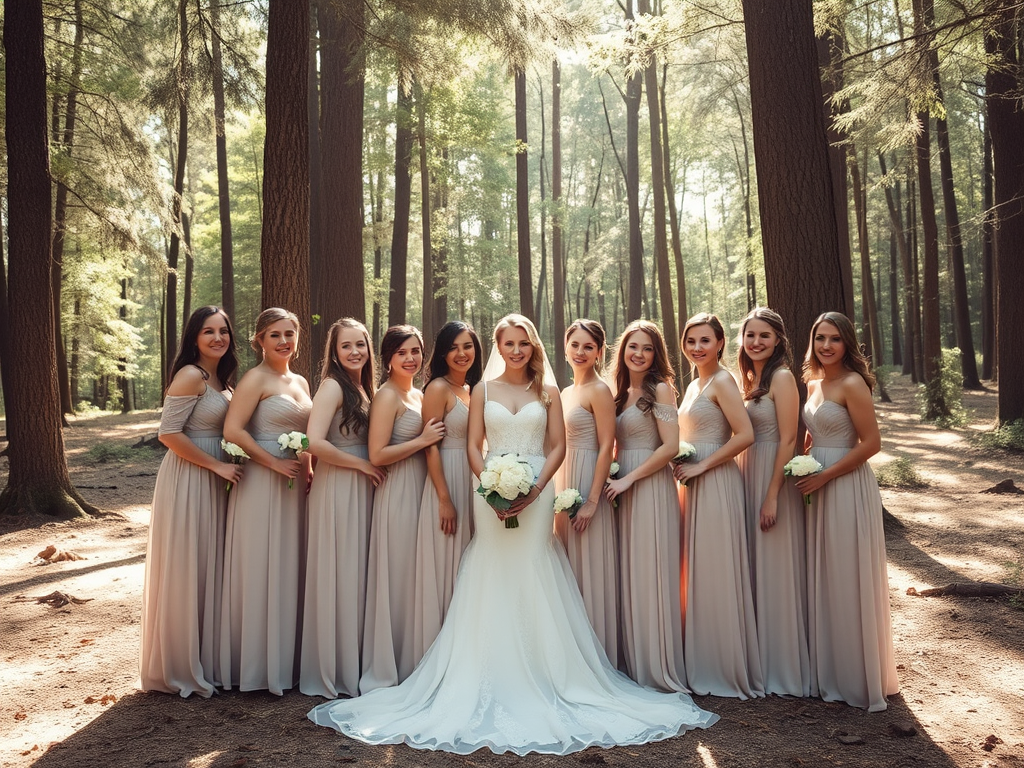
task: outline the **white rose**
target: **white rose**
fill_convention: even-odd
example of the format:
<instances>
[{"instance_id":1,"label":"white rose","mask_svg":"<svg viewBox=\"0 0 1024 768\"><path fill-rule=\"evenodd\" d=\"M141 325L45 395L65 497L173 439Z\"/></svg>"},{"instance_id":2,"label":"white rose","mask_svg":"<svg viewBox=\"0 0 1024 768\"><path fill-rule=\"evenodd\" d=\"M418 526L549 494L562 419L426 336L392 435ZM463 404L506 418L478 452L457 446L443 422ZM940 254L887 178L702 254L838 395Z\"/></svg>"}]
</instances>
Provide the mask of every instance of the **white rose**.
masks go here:
<instances>
[{"instance_id":1,"label":"white rose","mask_svg":"<svg viewBox=\"0 0 1024 768\"><path fill-rule=\"evenodd\" d=\"M483 488L489 491L494 490L498 483L499 479L499 475L493 471L484 469L480 476L480 483Z\"/></svg>"},{"instance_id":2,"label":"white rose","mask_svg":"<svg viewBox=\"0 0 1024 768\"><path fill-rule=\"evenodd\" d=\"M496 490L501 497L509 501L515 500L520 494L519 484L506 482L503 477L495 490Z\"/></svg>"},{"instance_id":3,"label":"white rose","mask_svg":"<svg viewBox=\"0 0 1024 768\"><path fill-rule=\"evenodd\" d=\"M289 434L281 434L277 440L281 450L287 449L289 445Z\"/></svg>"}]
</instances>

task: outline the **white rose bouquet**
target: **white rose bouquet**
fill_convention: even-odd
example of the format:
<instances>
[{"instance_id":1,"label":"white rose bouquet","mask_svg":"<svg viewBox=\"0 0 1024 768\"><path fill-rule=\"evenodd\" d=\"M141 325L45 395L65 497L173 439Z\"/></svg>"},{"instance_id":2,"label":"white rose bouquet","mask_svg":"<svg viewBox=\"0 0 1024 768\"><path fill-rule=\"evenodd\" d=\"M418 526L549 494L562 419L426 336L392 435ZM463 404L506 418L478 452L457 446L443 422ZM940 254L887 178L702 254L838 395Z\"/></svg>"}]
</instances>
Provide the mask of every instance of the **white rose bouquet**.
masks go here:
<instances>
[{"instance_id":1,"label":"white rose bouquet","mask_svg":"<svg viewBox=\"0 0 1024 768\"><path fill-rule=\"evenodd\" d=\"M568 488L557 494L554 501L554 513L566 512L570 520L574 518L585 501L577 489L573 488Z\"/></svg>"},{"instance_id":2,"label":"white rose bouquet","mask_svg":"<svg viewBox=\"0 0 1024 768\"><path fill-rule=\"evenodd\" d=\"M617 479L621 468L617 461L613 461L610 466L608 480ZM612 500L612 507L617 509L618 505L618 497Z\"/></svg>"},{"instance_id":3,"label":"white rose bouquet","mask_svg":"<svg viewBox=\"0 0 1024 768\"><path fill-rule=\"evenodd\" d=\"M823 467L816 459L809 455L800 455L795 457L786 464L783 469L785 476L792 477L803 477L816 474L822 471ZM803 498L806 506L811 503L812 494L804 494Z\"/></svg>"},{"instance_id":4,"label":"white rose bouquet","mask_svg":"<svg viewBox=\"0 0 1024 768\"><path fill-rule=\"evenodd\" d=\"M241 465L250 458L246 452L242 448L235 444L222 439L221 444L222 449L228 457L229 462L236 465ZM234 484L230 481L226 485L226 491L229 493Z\"/></svg>"},{"instance_id":5,"label":"white rose bouquet","mask_svg":"<svg viewBox=\"0 0 1024 768\"><path fill-rule=\"evenodd\" d=\"M309 442L308 437L304 433L297 431L293 431L288 433L282 433L277 439L281 452L292 451L294 458L298 458L299 454L309 449ZM294 485L294 479L289 477L288 487L291 489Z\"/></svg>"},{"instance_id":6,"label":"white rose bouquet","mask_svg":"<svg viewBox=\"0 0 1024 768\"><path fill-rule=\"evenodd\" d=\"M504 455L488 457L484 470L480 476L480 484L477 490L492 508L501 513L507 511L516 500L530 493L536 482L532 466L515 454ZM516 516L504 517L505 528L518 528L519 524Z\"/></svg>"},{"instance_id":7,"label":"white rose bouquet","mask_svg":"<svg viewBox=\"0 0 1024 768\"><path fill-rule=\"evenodd\" d=\"M679 465L696 455L696 448L688 442L680 440L679 447L677 453L670 461L674 464ZM684 481L683 486L687 485Z\"/></svg>"}]
</instances>

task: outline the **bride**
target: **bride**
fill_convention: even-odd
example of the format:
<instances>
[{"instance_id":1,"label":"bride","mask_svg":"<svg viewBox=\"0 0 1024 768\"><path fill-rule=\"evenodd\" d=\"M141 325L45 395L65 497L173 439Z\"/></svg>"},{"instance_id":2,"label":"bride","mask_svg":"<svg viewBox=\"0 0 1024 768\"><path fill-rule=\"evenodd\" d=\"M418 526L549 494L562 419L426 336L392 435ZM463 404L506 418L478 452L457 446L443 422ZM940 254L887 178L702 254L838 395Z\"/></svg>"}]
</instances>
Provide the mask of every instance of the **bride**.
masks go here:
<instances>
[{"instance_id":1,"label":"bride","mask_svg":"<svg viewBox=\"0 0 1024 768\"><path fill-rule=\"evenodd\" d=\"M530 461L536 475L536 486L506 512L496 513L478 494L474 500L475 536L465 552L447 617L437 638L409 678L396 687L379 689L354 699L329 702L310 710L309 719L370 744L406 743L413 747L467 754L485 746L495 752L566 754L594 746L636 744L668 738L693 728L709 726L719 718L696 707L686 694L657 692L639 686L612 667L590 625L580 593L563 550L552 535L554 491L551 480L566 451L558 387L543 380L550 369L534 323L518 314L500 320L494 332L494 352L483 380L472 392L468 431L469 464L477 477L484 469L484 439L493 455L516 453ZM503 520L516 515L520 526L507 529Z\"/></svg>"}]
</instances>

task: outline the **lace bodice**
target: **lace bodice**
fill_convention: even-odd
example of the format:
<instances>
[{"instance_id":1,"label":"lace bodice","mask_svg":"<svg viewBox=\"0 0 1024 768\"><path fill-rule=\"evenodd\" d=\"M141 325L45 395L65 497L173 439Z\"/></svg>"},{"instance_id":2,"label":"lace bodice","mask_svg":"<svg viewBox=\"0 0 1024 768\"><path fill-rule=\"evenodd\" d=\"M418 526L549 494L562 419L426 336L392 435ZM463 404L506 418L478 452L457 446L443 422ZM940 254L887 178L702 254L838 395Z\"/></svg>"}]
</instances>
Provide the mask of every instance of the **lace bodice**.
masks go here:
<instances>
[{"instance_id":1,"label":"lace bodice","mask_svg":"<svg viewBox=\"0 0 1024 768\"><path fill-rule=\"evenodd\" d=\"M484 410L485 430L489 453L502 454L515 453L525 457L544 457L544 440L547 424L547 410L539 400L527 404L514 414L499 402L487 399Z\"/></svg>"}]
</instances>

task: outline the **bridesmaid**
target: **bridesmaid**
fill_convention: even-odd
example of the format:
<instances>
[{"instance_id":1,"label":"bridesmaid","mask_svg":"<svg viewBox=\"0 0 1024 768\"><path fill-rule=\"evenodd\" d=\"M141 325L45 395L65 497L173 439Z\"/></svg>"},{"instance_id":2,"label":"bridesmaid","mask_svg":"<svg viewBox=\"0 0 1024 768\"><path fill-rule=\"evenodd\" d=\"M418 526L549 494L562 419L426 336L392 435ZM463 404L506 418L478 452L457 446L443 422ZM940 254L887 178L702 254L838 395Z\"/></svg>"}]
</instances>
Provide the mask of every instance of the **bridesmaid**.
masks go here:
<instances>
[{"instance_id":1,"label":"bridesmaid","mask_svg":"<svg viewBox=\"0 0 1024 768\"><path fill-rule=\"evenodd\" d=\"M302 376L291 371L290 364L299 347L299 320L292 312L279 308L268 308L258 316L252 346L261 362L243 376L233 397L224 425L225 439L240 446L249 456L245 482L230 494L225 539L223 600L220 637L220 675L224 689L263 690L279 695L296 685L306 537L306 487L310 472L308 455L297 459L280 451L277 438L283 433L305 430L311 403L308 384Z\"/></svg>"},{"instance_id":2,"label":"bridesmaid","mask_svg":"<svg viewBox=\"0 0 1024 768\"><path fill-rule=\"evenodd\" d=\"M318 390L313 400L307 430L310 454L318 461L308 500L309 534L307 550L299 689L305 694L329 697L358 695L366 588L369 530L374 487L384 481L385 473L368 461L367 435L369 406L375 391L375 363L370 338L364 325L353 318L341 318L328 329Z\"/></svg>"},{"instance_id":3,"label":"bridesmaid","mask_svg":"<svg viewBox=\"0 0 1024 768\"><path fill-rule=\"evenodd\" d=\"M610 501L618 499L620 554L622 650L628 675L641 685L665 691L687 692L683 648L682 626L679 617L680 522L677 496L668 463L678 450L679 433L675 405L674 374L661 333L655 324L641 319L630 323L618 339L614 372L617 456L620 467L619 478L607 482L606 495Z\"/></svg>"},{"instance_id":4,"label":"bridesmaid","mask_svg":"<svg viewBox=\"0 0 1024 768\"><path fill-rule=\"evenodd\" d=\"M766 693L794 696L809 696L811 679L807 642L807 614L805 530L805 515L800 495L793 484L785 481L783 469L795 452L799 413L799 395L792 369L790 346L782 318L770 308L756 308L746 316L740 330L741 347L738 358L744 402L753 426L755 443L738 458L744 479L748 543L750 547L759 652Z\"/></svg>"},{"instance_id":5,"label":"bridesmaid","mask_svg":"<svg viewBox=\"0 0 1024 768\"><path fill-rule=\"evenodd\" d=\"M724 329L718 317L703 312L687 320L682 333L682 349L696 376L687 389L678 412L682 438L695 446L696 456L675 466L684 529L681 580L685 585L685 601L682 606L685 641L685 658L689 684L693 692L746 699L764 695L750 577L743 481L734 458L753 443L754 435L734 378L719 364L724 352Z\"/></svg>"},{"instance_id":6,"label":"bridesmaid","mask_svg":"<svg viewBox=\"0 0 1024 768\"><path fill-rule=\"evenodd\" d=\"M242 467L226 462L220 444L225 416L238 365L231 324L224 311L214 305L196 309L186 325L165 396L159 432L160 441L169 449L157 474L149 532L141 625L140 677L142 690L208 697L214 692L216 647L215 626L220 605L224 525L227 503L226 484L240 481Z\"/></svg>"},{"instance_id":7,"label":"bridesmaid","mask_svg":"<svg viewBox=\"0 0 1024 768\"><path fill-rule=\"evenodd\" d=\"M375 466L387 467L388 476L374 496L371 520L365 620L362 655L363 669L359 684L360 694L400 683L411 673L417 661L414 650L415 603L418 517L427 470L424 450L444 437L444 423L435 418L425 422L421 416L423 395L412 383L422 367L423 344L420 332L411 325L397 325L388 329L381 342L382 382L370 407L368 441L369 459Z\"/></svg>"},{"instance_id":8,"label":"bridesmaid","mask_svg":"<svg viewBox=\"0 0 1024 768\"><path fill-rule=\"evenodd\" d=\"M881 495L867 459L880 449L881 441L872 400L875 379L860 349L852 322L843 314L828 311L818 317L812 329L803 371L809 394L803 413L808 430L806 446L824 468L820 473L800 479L796 485L801 494L812 494L807 527L810 655L812 671L823 700L844 702L871 711L886 710L886 697L899 691L892 641Z\"/></svg>"},{"instance_id":9,"label":"bridesmaid","mask_svg":"<svg viewBox=\"0 0 1024 768\"><path fill-rule=\"evenodd\" d=\"M609 388L600 378L600 370L605 354L605 333L603 327L594 320L580 319L570 325L565 334L565 355L573 371L573 383L560 394L566 427L566 458L556 478L556 491L575 487L586 500L571 522L565 513L555 516L555 530L566 549L569 561L583 597L589 619L610 661L616 666L620 665L619 626L617 521L603 491L609 474L615 439L615 403Z\"/></svg>"},{"instance_id":10,"label":"bridesmaid","mask_svg":"<svg viewBox=\"0 0 1024 768\"><path fill-rule=\"evenodd\" d=\"M474 492L473 479L468 462L466 435L471 388L481 379L483 366L480 340L474 329L463 321L452 321L443 326L437 335L426 375L428 383L424 389L422 417L425 421L439 421L444 423L444 440L426 449L428 479L423 488L416 545L417 561L416 566L414 643L413 656L417 663L437 636L449 606L462 555L472 536L472 499Z\"/></svg>"}]
</instances>

